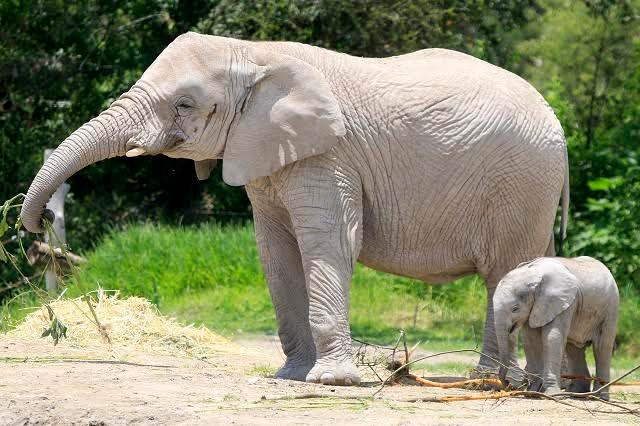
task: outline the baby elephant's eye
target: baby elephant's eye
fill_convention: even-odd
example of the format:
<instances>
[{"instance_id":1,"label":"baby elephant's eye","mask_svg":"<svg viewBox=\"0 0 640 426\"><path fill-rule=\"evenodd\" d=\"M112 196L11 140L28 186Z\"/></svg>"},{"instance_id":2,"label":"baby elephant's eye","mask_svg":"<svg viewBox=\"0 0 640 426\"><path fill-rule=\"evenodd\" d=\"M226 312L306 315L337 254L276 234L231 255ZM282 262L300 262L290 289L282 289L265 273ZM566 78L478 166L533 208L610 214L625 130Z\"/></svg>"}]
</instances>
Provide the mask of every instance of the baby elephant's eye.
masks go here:
<instances>
[{"instance_id":1,"label":"baby elephant's eye","mask_svg":"<svg viewBox=\"0 0 640 426\"><path fill-rule=\"evenodd\" d=\"M520 309L519 305L516 305L511 308L511 312L514 313L518 312Z\"/></svg>"}]
</instances>

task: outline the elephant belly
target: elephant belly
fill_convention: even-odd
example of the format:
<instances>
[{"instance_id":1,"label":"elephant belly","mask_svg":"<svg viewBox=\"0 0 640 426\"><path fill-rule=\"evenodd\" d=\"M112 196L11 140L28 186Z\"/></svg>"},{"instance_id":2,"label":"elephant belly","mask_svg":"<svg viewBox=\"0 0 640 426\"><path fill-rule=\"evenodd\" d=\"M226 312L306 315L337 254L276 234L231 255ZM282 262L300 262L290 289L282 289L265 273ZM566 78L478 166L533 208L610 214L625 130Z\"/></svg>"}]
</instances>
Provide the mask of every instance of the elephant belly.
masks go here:
<instances>
[{"instance_id":1,"label":"elephant belly","mask_svg":"<svg viewBox=\"0 0 640 426\"><path fill-rule=\"evenodd\" d=\"M434 232L439 228L444 230L450 229L449 225L443 227L431 220L423 221L421 230L417 225L405 229L397 223L393 223L389 217L377 218L372 214L367 218L365 208L365 215L362 240L362 247L358 261L371 268L380 271L408 277L431 283L443 283L450 282L467 275L477 272L470 245L464 246L458 237L452 235L453 231ZM418 223L420 218L406 218L408 223Z\"/></svg>"}]
</instances>

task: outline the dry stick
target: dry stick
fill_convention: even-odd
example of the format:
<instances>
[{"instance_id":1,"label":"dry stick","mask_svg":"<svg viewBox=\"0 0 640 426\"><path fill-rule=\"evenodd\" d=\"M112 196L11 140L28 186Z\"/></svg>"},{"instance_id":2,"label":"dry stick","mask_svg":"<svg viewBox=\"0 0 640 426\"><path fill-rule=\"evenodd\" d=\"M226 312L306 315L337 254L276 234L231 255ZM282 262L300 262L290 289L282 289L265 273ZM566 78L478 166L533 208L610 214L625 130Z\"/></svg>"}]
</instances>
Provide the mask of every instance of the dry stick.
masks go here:
<instances>
[{"instance_id":1,"label":"dry stick","mask_svg":"<svg viewBox=\"0 0 640 426\"><path fill-rule=\"evenodd\" d=\"M562 374L561 377L566 379L579 380L596 381L603 385L608 382L596 376L573 375L567 374ZM626 382L620 382L616 383L616 386L640 386L640 381L628 381Z\"/></svg>"},{"instance_id":2,"label":"dry stick","mask_svg":"<svg viewBox=\"0 0 640 426\"><path fill-rule=\"evenodd\" d=\"M382 383L383 379L380 376L375 370L372 365L369 364L368 366L372 371L378 378Z\"/></svg>"},{"instance_id":3,"label":"dry stick","mask_svg":"<svg viewBox=\"0 0 640 426\"><path fill-rule=\"evenodd\" d=\"M86 302L94 318L99 331L103 338L110 344L112 343L110 338L107 332L106 333L106 328L101 324L98 318L96 313L93 308L90 301L90 298L89 298L86 293L83 297L83 298Z\"/></svg>"},{"instance_id":4,"label":"dry stick","mask_svg":"<svg viewBox=\"0 0 640 426\"><path fill-rule=\"evenodd\" d=\"M608 388L639 369L640 369L640 364L635 367L624 374L604 385L600 388L596 390L589 392L585 393L565 392L557 393L552 396L561 396L581 398L587 398L596 396L600 393L605 389Z\"/></svg>"},{"instance_id":5,"label":"dry stick","mask_svg":"<svg viewBox=\"0 0 640 426\"><path fill-rule=\"evenodd\" d=\"M463 388L468 385L489 385L501 387L502 385L501 381L498 379L489 378L485 379L476 379L460 381L456 382L444 383L431 381L414 375L410 375L410 377L420 384L424 386L442 388L446 389L451 388Z\"/></svg>"},{"instance_id":6,"label":"dry stick","mask_svg":"<svg viewBox=\"0 0 640 426\"><path fill-rule=\"evenodd\" d=\"M339 396L327 394L313 393L307 393L303 394L291 396L271 397L262 396L260 400L255 402L266 401L292 400L303 399L327 398L342 399L370 400L374 398L371 396L361 396L349 395Z\"/></svg>"},{"instance_id":7,"label":"dry stick","mask_svg":"<svg viewBox=\"0 0 640 426\"><path fill-rule=\"evenodd\" d=\"M559 397L573 397L591 399L621 408L627 411L623 412L605 412L610 414L626 413L638 415L638 410L632 410L601 399L597 397L598 393L623 379L640 368L640 364L621 376L603 386L598 390L586 393L562 392L550 395L539 392L529 391L515 391L510 393L510 395L517 396L535 396L553 400L560 403ZM475 349L463 349L461 350L456 350L443 352L419 358L408 363L402 366L395 371L383 382L381 386L372 396L374 396L381 392L390 379L398 372L409 365L417 362L426 359L446 354L466 352L473 352L487 357L500 365L505 366L501 362ZM561 403L580 409L584 409L564 401ZM495 398L485 398L488 399L497 399Z\"/></svg>"},{"instance_id":8,"label":"dry stick","mask_svg":"<svg viewBox=\"0 0 640 426\"><path fill-rule=\"evenodd\" d=\"M375 347L381 349L390 350L394 350L394 348L390 347L383 346L367 342L354 338L351 340L359 343L362 345L370 346Z\"/></svg>"},{"instance_id":9,"label":"dry stick","mask_svg":"<svg viewBox=\"0 0 640 426\"><path fill-rule=\"evenodd\" d=\"M477 354L484 355L483 353L477 350L473 349L463 349L457 350L447 351L429 355L424 357L419 358L409 362L403 365L391 373L376 392L372 396L376 395L383 390L386 385L395 375L397 373L410 365L423 360L447 354L467 352L472 352ZM486 356L490 359L502 366L505 366L500 362L487 355Z\"/></svg>"},{"instance_id":10,"label":"dry stick","mask_svg":"<svg viewBox=\"0 0 640 426\"><path fill-rule=\"evenodd\" d=\"M630 409L620 405L597 399L600 402L620 408L621 411L598 410L585 408L568 402L551 395L533 391L502 391L492 394L484 394L462 395L434 397L428 397L405 399L404 402L451 402L460 401L479 400L500 399L512 397L534 397L546 399L584 411L593 413L614 414L630 414L636 416L640 415L637 410Z\"/></svg>"}]
</instances>

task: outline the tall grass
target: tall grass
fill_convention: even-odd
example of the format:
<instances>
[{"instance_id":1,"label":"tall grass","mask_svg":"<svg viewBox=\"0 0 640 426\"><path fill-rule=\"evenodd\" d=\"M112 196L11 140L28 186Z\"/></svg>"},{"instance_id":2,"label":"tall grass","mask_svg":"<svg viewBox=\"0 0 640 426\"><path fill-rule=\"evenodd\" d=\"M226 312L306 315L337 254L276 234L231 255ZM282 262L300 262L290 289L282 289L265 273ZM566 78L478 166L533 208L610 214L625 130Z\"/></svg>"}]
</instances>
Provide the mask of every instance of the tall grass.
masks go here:
<instances>
[{"instance_id":1,"label":"tall grass","mask_svg":"<svg viewBox=\"0 0 640 426\"><path fill-rule=\"evenodd\" d=\"M70 283L67 294L72 296L100 286L107 289L119 289L125 295L141 295L153 301L163 313L176 316L183 321L204 324L226 335L248 332L276 333L276 325L274 312L257 254L253 229L250 224L224 227L213 224L187 227L145 224L132 226L109 233L93 252L88 254L89 261ZM405 329L413 342L419 340L430 349L472 346L481 341L486 302L486 294L482 280L477 277L468 277L452 284L430 286L418 281L382 273L358 265L351 286L350 322L354 337L377 342L392 342L399 328ZM621 284L620 334L621 351L631 357L640 347L640 339L634 333L640 305L640 296Z\"/></svg>"},{"instance_id":2,"label":"tall grass","mask_svg":"<svg viewBox=\"0 0 640 426\"><path fill-rule=\"evenodd\" d=\"M275 316L258 257L252 225L232 226L205 225L179 228L162 225L145 224L110 233L89 256L89 261L79 273L68 291L71 296L99 286L109 289L119 289L125 294L143 295L156 303L163 312L175 315L185 320L204 324L226 334L242 332L259 332L276 333ZM481 338L481 329L486 299L484 288L479 278L471 277L447 286L430 286L418 281L378 272L358 265L352 282L350 319L354 335L375 341L388 341L395 337L399 328L407 329L412 336L422 341L463 342Z\"/></svg>"}]
</instances>

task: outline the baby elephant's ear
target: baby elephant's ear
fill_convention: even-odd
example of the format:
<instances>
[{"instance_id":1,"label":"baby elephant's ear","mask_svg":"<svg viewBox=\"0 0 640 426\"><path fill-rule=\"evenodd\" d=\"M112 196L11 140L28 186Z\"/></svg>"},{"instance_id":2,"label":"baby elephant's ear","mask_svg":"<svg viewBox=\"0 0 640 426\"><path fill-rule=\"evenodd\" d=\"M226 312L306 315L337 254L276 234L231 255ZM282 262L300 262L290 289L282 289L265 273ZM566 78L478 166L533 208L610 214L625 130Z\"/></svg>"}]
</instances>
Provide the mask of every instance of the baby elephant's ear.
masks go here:
<instances>
[{"instance_id":1,"label":"baby elephant's ear","mask_svg":"<svg viewBox=\"0 0 640 426\"><path fill-rule=\"evenodd\" d=\"M564 265L559 264L551 266L543 275L542 280L535 291L535 298L529 319L529 326L533 328L538 328L547 324L573 304L577 295L579 285L576 276L569 271Z\"/></svg>"}]
</instances>

